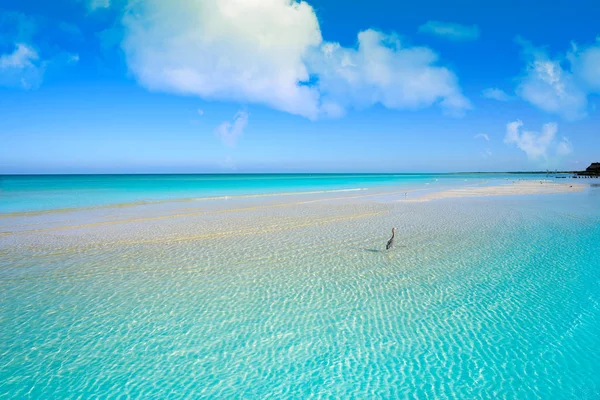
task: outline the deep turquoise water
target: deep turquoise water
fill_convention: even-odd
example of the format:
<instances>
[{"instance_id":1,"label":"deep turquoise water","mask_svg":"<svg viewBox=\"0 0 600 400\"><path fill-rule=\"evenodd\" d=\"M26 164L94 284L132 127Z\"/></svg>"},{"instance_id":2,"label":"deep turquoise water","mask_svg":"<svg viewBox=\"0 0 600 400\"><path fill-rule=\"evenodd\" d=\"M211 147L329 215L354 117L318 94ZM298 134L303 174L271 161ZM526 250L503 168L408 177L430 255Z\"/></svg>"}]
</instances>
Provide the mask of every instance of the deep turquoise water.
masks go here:
<instances>
[{"instance_id":1,"label":"deep turquoise water","mask_svg":"<svg viewBox=\"0 0 600 400\"><path fill-rule=\"evenodd\" d=\"M0 213L5 213L85 207L91 207L147 201L158 201L220 196L235 196L252 194L297 192L323 190L338 190L376 187L381 186L415 186L427 183L441 183L450 184L467 180L547 178L543 175L487 174L213 174L204 175L40 175L30 176L24 175L0 176Z\"/></svg>"},{"instance_id":2,"label":"deep turquoise water","mask_svg":"<svg viewBox=\"0 0 600 400\"><path fill-rule=\"evenodd\" d=\"M3 217L0 241L0 398L263 398L600 399L600 187L582 192L558 195L443 200L424 203L396 203L370 198L257 207L257 202L242 198L227 202L228 212L207 212L205 202L175 204L159 218L131 218L131 208L107 209L103 215L84 210L86 218L96 218L96 225L77 225L83 213L56 213L50 229L45 215ZM394 251L382 251L392 225L399 233Z\"/></svg>"}]
</instances>

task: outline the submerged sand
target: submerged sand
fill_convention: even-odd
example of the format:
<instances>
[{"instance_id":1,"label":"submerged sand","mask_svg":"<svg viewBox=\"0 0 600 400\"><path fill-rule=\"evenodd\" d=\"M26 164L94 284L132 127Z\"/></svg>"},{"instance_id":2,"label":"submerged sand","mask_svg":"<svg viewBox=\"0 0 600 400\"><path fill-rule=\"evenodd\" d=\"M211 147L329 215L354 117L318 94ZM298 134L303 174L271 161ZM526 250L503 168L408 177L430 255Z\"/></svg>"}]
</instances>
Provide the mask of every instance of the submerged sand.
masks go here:
<instances>
[{"instance_id":1,"label":"submerged sand","mask_svg":"<svg viewBox=\"0 0 600 400\"><path fill-rule=\"evenodd\" d=\"M554 197L546 204L495 197L474 200L468 196L579 192L586 185L467 180L458 187L435 182L410 188L388 186L353 192L298 194L147 204L0 217L0 377L0 397L28 398L99 397L108 391L137 397L288 398L292 392L300 397L365 398L494 398L583 398L597 387L599 307L595 300L600 276L596 251L600 224L598 197L575 194ZM463 197L445 202L397 202L404 199ZM397 228L395 249L384 250L393 226Z\"/></svg>"},{"instance_id":2,"label":"submerged sand","mask_svg":"<svg viewBox=\"0 0 600 400\"><path fill-rule=\"evenodd\" d=\"M459 187L433 187L405 189L399 190L395 187L364 189L357 191L313 192L265 196L241 196L236 198L208 200L163 202L126 207L120 205L101 207L94 209L52 210L36 213L21 213L3 214L0 220L0 239L6 238L6 242L0 241L0 254L6 246L38 243L59 237L64 245L69 237L80 245L88 239L98 244L169 243L257 235L268 232L280 232L299 229L303 227L328 225L355 220L372 219L376 216L388 214L394 203L417 203L440 199L500 196L552 194L582 192L588 185L545 181L517 181L512 183L489 185L483 181Z\"/></svg>"}]
</instances>

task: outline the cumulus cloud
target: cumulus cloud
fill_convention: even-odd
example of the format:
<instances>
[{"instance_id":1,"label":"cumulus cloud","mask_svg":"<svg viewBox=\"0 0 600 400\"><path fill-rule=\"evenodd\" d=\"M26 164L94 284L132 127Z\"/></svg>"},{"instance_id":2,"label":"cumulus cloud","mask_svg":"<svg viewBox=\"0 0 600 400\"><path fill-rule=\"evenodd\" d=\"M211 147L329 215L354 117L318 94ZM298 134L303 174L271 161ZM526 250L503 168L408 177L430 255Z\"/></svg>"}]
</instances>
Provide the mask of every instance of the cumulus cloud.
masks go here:
<instances>
[{"instance_id":1,"label":"cumulus cloud","mask_svg":"<svg viewBox=\"0 0 600 400\"><path fill-rule=\"evenodd\" d=\"M470 102L462 95L455 75L445 67L437 66L438 56L428 48L403 46L398 37L373 30L367 30L359 33L357 48L346 48L336 43L326 42L321 46L319 54L312 56L310 60L311 70L319 77L319 88L324 104L338 105L341 109L366 107L379 103L390 109L417 109L427 107L437 103L449 114L461 114L471 107Z\"/></svg>"},{"instance_id":2,"label":"cumulus cloud","mask_svg":"<svg viewBox=\"0 0 600 400\"><path fill-rule=\"evenodd\" d=\"M557 155L563 156L572 153L572 146L569 140L565 136L557 145L555 138L558 131L558 127L556 123L548 123L543 125L541 133L533 131L526 131L522 129L523 125L522 121L518 120L507 124L504 142L508 144L514 144L520 149L525 152L529 159L534 160L547 158L550 149L554 148Z\"/></svg>"},{"instance_id":3,"label":"cumulus cloud","mask_svg":"<svg viewBox=\"0 0 600 400\"><path fill-rule=\"evenodd\" d=\"M192 0L173 2L162 0L150 0L143 2L134 2L123 20L125 31L123 46L129 67L139 82L149 89L184 94L197 95L203 98L258 103L287 112L314 118L318 115L318 90L300 83L310 80L303 58L310 48L321 43L321 34L315 13L307 3L298 3L287 0L254 0L250 1L228 0Z\"/></svg>"},{"instance_id":4,"label":"cumulus cloud","mask_svg":"<svg viewBox=\"0 0 600 400\"><path fill-rule=\"evenodd\" d=\"M502 90L497 88L488 88L482 91L482 95L484 98L491 99L504 102L508 101L512 98Z\"/></svg>"},{"instance_id":5,"label":"cumulus cloud","mask_svg":"<svg viewBox=\"0 0 600 400\"><path fill-rule=\"evenodd\" d=\"M434 35L452 40L461 41L475 40L479 38L479 29L477 25L464 25L456 23L443 22L439 21L429 21L419 27L419 32Z\"/></svg>"},{"instance_id":6,"label":"cumulus cloud","mask_svg":"<svg viewBox=\"0 0 600 400\"><path fill-rule=\"evenodd\" d=\"M215 133L222 141L226 145L230 147L234 147L237 143L238 137L242 135L244 130L247 125L248 121L248 112L241 110L235 114L232 122L226 121L222 123L216 128Z\"/></svg>"},{"instance_id":7,"label":"cumulus cloud","mask_svg":"<svg viewBox=\"0 0 600 400\"><path fill-rule=\"evenodd\" d=\"M487 134L479 133L481 134L477 134L474 136L474 140L475 139L481 138L487 141L489 141L489 136Z\"/></svg>"},{"instance_id":8,"label":"cumulus cloud","mask_svg":"<svg viewBox=\"0 0 600 400\"><path fill-rule=\"evenodd\" d=\"M37 88L41 84L45 68L45 63L41 61L37 51L28 45L22 43L18 43L12 52L0 55L0 85L12 87L21 87L25 89Z\"/></svg>"},{"instance_id":9,"label":"cumulus cloud","mask_svg":"<svg viewBox=\"0 0 600 400\"><path fill-rule=\"evenodd\" d=\"M536 159L546 156L548 148L554 139L558 129L556 123L549 123L544 125L542 129L542 133L531 131L522 131L523 122L519 120L507 124L506 133L504 142L509 144L512 143L516 144L518 148L524 151L530 159Z\"/></svg>"},{"instance_id":10,"label":"cumulus cloud","mask_svg":"<svg viewBox=\"0 0 600 400\"><path fill-rule=\"evenodd\" d=\"M520 97L546 112L557 114L568 120L576 120L586 116L588 109L588 95L595 93L600 93L600 71L597 66L600 59L600 42L596 41L595 45L579 48L573 44L573 50L564 57L551 58L545 49L536 48L528 41L518 38L517 40L522 46L527 65L516 91Z\"/></svg>"},{"instance_id":11,"label":"cumulus cloud","mask_svg":"<svg viewBox=\"0 0 600 400\"><path fill-rule=\"evenodd\" d=\"M372 30L360 31L356 48L345 48L336 43L323 41L317 17L309 4L292 0L190 0L174 2L163 0L150 0L142 2L132 1L123 19L125 34L122 44L129 68L140 84L151 90L198 96L205 99L233 101L262 104L275 109L313 119L325 116L340 117L349 108L365 107L378 103L392 109L417 109L439 103L446 113L459 115L472 106L462 94L456 76L449 69L438 65L438 56L431 49L402 45L397 37Z\"/></svg>"}]
</instances>

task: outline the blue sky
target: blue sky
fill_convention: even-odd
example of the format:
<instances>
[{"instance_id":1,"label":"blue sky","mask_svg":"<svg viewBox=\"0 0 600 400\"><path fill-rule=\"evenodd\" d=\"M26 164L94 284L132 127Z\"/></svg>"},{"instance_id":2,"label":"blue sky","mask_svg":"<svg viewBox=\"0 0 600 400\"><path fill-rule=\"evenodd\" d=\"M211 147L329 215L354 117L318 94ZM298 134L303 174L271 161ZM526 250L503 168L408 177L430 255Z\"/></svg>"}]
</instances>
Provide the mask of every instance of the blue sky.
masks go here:
<instances>
[{"instance_id":1,"label":"blue sky","mask_svg":"<svg viewBox=\"0 0 600 400\"><path fill-rule=\"evenodd\" d=\"M495 171L555 169L579 170L600 158L600 43L600 4L590 0L548 1L437 1L401 2L393 1L187 0L173 1L77 0L48 2L0 0L0 173L233 172L341 172Z\"/></svg>"}]
</instances>

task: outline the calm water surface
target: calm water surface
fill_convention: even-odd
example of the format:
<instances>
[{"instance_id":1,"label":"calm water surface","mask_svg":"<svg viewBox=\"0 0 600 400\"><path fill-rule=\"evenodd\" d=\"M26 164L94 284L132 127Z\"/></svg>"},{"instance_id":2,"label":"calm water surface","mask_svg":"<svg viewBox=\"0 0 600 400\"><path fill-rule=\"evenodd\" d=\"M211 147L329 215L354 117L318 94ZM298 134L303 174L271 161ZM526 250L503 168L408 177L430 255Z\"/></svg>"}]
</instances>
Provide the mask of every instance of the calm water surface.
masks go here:
<instances>
[{"instance_id":1,"label":"calm water surface","mask_svg":"<svg viewBox=\"0 0 600 400\"><path fill-rule=\"evenodd\" d=\"M129 218L129 209L112 210L93 224L78 224L78 215L60 214L61 225L44 230L44 216L4 218L0 240L0 398L9 398L179 398L426 398L599 399L600 391L600 187L573 194L498 198L444 200L425 203L397 203L360 199L260 207L236 199L231 211L214 213L188 207L161 219ZM400 229L397 244L392 252L382 251L391 225Z\"/></svg>"},{"instance_id":2,"label":"calm water surface","mask_svg":"<svg viewBox=\"0 0 600 400\"><path fill-rule=\"evenodd\" d=\"M546 179L546 175L510 174L225 174L181 175L24 175L0 176L0 213L21 212L84 207L93 207L140 202L146 202L221 196L230 196L332 190L344 190L387 186L410 187L420 187L433 184L452 184L487 180L518 179Z\"/></svg>"}]
</instances>

